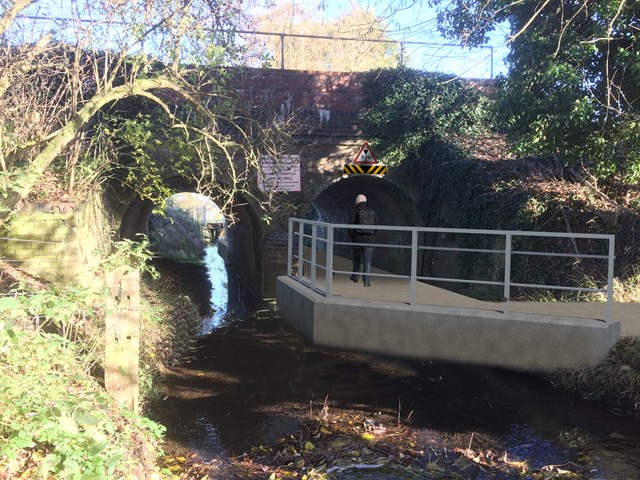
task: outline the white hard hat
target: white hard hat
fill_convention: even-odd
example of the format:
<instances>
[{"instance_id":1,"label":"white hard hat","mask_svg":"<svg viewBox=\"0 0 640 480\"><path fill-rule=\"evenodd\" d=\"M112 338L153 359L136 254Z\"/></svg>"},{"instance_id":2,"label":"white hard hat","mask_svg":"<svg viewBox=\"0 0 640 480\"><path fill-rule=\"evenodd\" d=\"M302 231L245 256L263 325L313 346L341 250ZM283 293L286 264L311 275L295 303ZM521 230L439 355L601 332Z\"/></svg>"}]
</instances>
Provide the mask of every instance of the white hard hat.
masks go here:
<instances>
[{"instance_id":1,"label":"white hard hat","mask_svg":"<svg viewBox=\"0 0 640 480\"><path fill-rule=\"evenodd\" d=\"M355 204L358 205L359 203L366 202L367 202L367 199L365 195L361 194L360 194L356 197Z\"/></svg>"}]
</instances>

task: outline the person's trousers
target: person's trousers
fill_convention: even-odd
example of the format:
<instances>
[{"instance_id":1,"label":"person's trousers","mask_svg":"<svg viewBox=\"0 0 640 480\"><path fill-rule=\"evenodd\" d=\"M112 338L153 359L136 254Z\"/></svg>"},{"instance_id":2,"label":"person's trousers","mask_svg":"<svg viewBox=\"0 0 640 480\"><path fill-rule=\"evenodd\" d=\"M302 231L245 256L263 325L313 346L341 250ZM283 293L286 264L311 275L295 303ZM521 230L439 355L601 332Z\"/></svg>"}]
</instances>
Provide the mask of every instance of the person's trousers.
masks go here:
<instances>
[{"instance_id":1,"label":"person's trousers","mask_svg":"<svg viewBox=\"0 0 640 480\"><path fill-rule=\"evenodd\" d=\"M371 280L370 275L372 260L373 247L353 247L353 273L352 278L354 275L356 280L362 266L363 268L363 280L364 284L370 284Z\"/></svg>"}]
</instances>

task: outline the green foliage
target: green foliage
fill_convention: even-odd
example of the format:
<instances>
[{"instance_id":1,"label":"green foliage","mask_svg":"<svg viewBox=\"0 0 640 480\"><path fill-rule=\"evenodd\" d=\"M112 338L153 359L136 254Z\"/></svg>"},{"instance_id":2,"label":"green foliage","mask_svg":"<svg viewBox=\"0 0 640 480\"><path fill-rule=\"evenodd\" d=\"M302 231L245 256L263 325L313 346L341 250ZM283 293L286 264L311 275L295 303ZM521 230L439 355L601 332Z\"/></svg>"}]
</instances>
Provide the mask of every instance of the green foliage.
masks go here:
<instances>
[{"instance_id":1,"label":"green foliage","mask_svg":"<svg viewBox=\"0 0 640 480\"><path fill-rule=\"evenodd\" d=\"M14 478L108 479L120 477L135 472L141 459L136 457L142 443L155 444L164 430L160 426L131 414L123 415L95 381L78 366L76 347L57 335L15 330L5 323L0 329L0 371L3 380L0 384L0 469Z\"/></svg>"},{"instance_id":2,"label":"green foliage","mask_svg":"<svg viewBox=\"0 0 640 480\"><path fill-rule=\"evenodd\" d=\"M508 57L509 75L501 79L497 107L497 116L501 125L513 138L517 154L559 155L565 163L586 165L602 178L614 177L633 185L640 179L640 147L638 127L640 123L640 37L637 33L640 11L636 2L621 2L617 0L597 0L586 2L563 0L541 4L535 1L511 2L506 0L484 1L454 0L450 2L436 0L431 2L439 6L440 30L452 38L461 38L466 44L477 45L487 42L488 34L501 22L508 22L511 29L511 52Z\"/></svg>"},{"instance_id":3,"label":"green foliage","mask_svg":"<svg viewBox=\"0 0 640 480\"><path fill-rule=\"evenodd\" d=\"M101 113L95 121L92 136L95 142L99 140L101 145L107 145L109 150L113 151L118 160L117 164L112 164L111 169L114 178L136 191L140 197L160 206L164 206L163 199L167 198L173 193L170 187L166 184L163 173L167 173L164 161L170 155L179 163L182 154L174 152L184 146L180 135L176 132L172 132L160 110L138 100L125 111L118 114ZM156 115L137 113L127 114L135 110L134 105L144 111L154 110ZM162 155L157 154L162 149ZM178 165L175 170L180 170Z\"/></svg>"},{"instance_id":4,"label":"green foliage","mask_svg":"<svg viewBox=\"0 0 640 480\"><path fill-rule=\"evenodd\" d=\"M142 273L147 273L156 278L158 274L149 262L151 258L152 254L149 248L149 242L143 234L138 234L139 240L137 241L126 239L120 241L112 242L112 250L101 264L101 268L107 271L113 271L119 267L125 267L125 271L139 271Z\"/></svg>"},{"instance_id":5,"label":"green foliage","mask_svg":"<svg viewBox=\"0 0 640 480\"><path fill-rule=\"evenodd\" d=\"M203 237L202 226L186 211L180 208L168 207L163 215L153 214L149 221L150 235L152 248L164 257L182 261L198 261L202 259L206 243Z\"/></svg>"},{"instance_id":6,"label":"green foliage","mask_svg":"<svg viewBox=\"0 0 640 480\"><path fill-rule=\"evenodd\" d=\"M490 120L489 101L476 89L451 76L435 73L425 73L409 69L389 69L369 72L363 84L364 101L368 108L360 123L363 136L370 139L379 155L391 166L398 165L407 161L440 162L463 154L457 140L461 136L473 136L485 130Z\"/></svg>"},{"instance_id":7,"label":"green foliage","mask_svg":"<svg viewBox=\"0 0 640 480\"><path fill-rule=\"evenodd\" d=\"M81 286L56 286L52 285L49 289L31 293L25 293L19 288L13 292L14 296L0 298L0 316L8 320L15 321L30 319L34 325L41 327L54 327L61 335L69 340L77 340L82 332L86 333L87 328L91 328L97 313L95 308L96 302L102 299L100 293Z\"/></svg>"}]
</instances>

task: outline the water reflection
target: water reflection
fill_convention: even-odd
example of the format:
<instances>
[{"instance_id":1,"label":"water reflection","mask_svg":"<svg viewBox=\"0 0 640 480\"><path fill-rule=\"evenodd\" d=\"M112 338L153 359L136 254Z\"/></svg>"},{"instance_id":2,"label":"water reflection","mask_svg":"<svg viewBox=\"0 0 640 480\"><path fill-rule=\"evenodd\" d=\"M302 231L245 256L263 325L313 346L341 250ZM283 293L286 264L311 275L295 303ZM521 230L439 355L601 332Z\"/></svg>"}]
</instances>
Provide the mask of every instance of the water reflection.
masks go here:
<instances>
[{"instance_id":1,"label":"water reflection","mask_svg":"<svg viewBox=\"0 0 640 480\"><path fill-rule=\"evenodd\" d=\"M204 336L220 326L227 314L229 293L228 284L228 274L224 260L218 253L218 246L216 241L211 245L206 247L204 260L207 277L211 286L210 297L210 310L212 313L203 319L202 333Z\"/></svg>"}]
</instances>

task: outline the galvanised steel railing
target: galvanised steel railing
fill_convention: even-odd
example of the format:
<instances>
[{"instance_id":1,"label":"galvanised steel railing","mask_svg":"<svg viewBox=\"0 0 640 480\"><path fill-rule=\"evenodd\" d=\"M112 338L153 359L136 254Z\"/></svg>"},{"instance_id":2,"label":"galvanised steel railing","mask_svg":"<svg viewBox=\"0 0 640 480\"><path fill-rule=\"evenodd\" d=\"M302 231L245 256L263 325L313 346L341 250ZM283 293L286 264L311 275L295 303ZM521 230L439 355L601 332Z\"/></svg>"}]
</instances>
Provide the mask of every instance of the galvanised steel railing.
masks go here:
<instances>
[{"instance_id":1,"label":"galvanised steel railing","mask_svg":"<svg viewBox=\"0 0 640 480\"><path fill-rule=\"evenodd\" d=\"M372 277L409 279L409 305L416 305L416 289L418 282L446 282L466 284L501 286L503 290L503 309L507 314L511 300L512 287L597 293L606 294L606 322L612 321L615 235L598 234L496 230L464 229L376 225L377 237L383 232L402 232L411 238L407 243L380 243L366 244L377 249L386 248L410 251L410 270L402 275L384 271L371 272ZM336 247L360 245L340 238L348 239L346 232L357 225L337 224L294 218L289 218L287 275L330 299L333 294L333 279L335 274L351 274L351 270L338 270L334 268L334 254ZM602 288L517 282L512 281L512 261L515 256L548 257L567 257L577 259L593 259L606 262L607 282ZM492 254L502 256L503 273L501 281L425 276L418 274L418 258L421 251L440 251L454 253ZM469 248L419 244L419 238L426 238L425 234L446 235L461 235L502 237L503 248ZM570 239L575 252L526 251L514 248L514 238ZM603 243L605 253L597 254L577 251L577 238ZM324 284L318 282L318 270L325 272ZM305 269L308 265L309 277L305 276ZM294 261L299 265L294 273ZM319 251L324 262L319 262Z\"/></svg>"}]
</instances>

